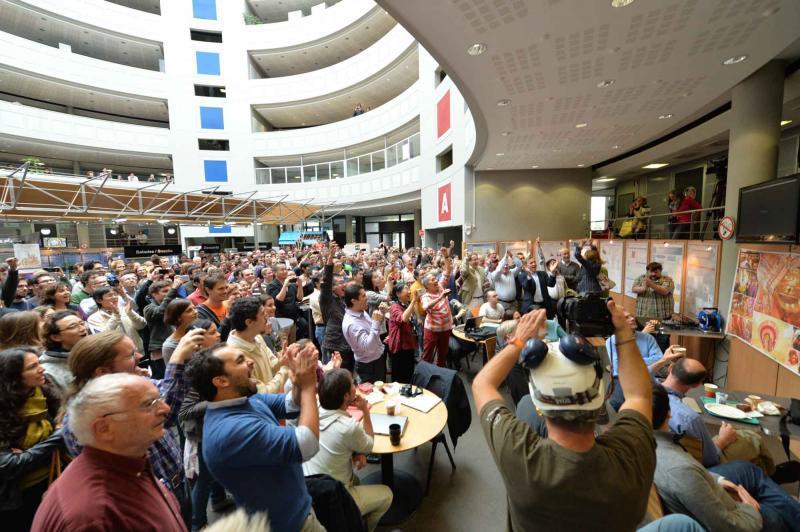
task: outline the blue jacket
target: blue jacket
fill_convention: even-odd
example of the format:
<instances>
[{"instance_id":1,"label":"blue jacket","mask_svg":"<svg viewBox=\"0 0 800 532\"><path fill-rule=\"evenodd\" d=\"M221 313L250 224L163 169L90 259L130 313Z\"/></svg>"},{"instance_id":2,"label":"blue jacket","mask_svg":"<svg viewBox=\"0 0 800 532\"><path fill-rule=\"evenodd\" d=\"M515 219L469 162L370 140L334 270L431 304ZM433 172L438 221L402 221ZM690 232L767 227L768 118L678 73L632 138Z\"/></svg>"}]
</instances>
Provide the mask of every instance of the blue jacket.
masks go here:
<instances>
[{"instance_id":1,"label":"blue jacket","mask_svg":"<svg viewBox=\"0 0 800 532\"><path fill-rule=\"evenodd\" d=\"M295 532L301 529L311 509L311 498L307 490L301 465L302 457L294 428L281 426L278 420L297 416L287 415L285 394L257 394L252 396L213 403L209 403L204 422L202 451L206 464L213 477L232 494L238 506L244 507L248 513L267 512L272 530L276 532Z\"/></svg>"}]
</instances>

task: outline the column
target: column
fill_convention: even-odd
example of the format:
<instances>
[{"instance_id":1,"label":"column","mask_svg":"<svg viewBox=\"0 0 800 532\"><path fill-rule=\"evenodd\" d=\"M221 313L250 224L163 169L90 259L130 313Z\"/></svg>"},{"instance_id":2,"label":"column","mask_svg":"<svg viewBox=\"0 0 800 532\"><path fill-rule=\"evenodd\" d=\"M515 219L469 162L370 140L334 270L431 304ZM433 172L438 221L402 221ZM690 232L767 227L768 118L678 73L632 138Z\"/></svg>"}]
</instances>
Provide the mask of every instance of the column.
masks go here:
<instances>
[{"instance_id":1,"label":"column","mask_svg":"<svg viewBox=\"0 0 800 532\"><path fill-rule=\"evenodd\" d=\"M346 243L352 243L356 242L353 231L353 215L345 215L345 223Z\"/></svg>"},{"instance_id":2,"label":"column","mask_svg":"<svg viewBox=\"0 0 800 532\"><path fill-rule=\"evenodd\" d=\"M77 222L76 225L76 229L78 241L79 245L86 244L88 247L90 244L90 239L89 228L88 223Z\"/></svg>"},{"instance_id":3,"label":"column","mask_svg":"<svg viewBox=\"0 0 800 532\"><path fill-rule=\"evenodd\" d=\"M414 209L414 247L422 247L422 239L419 235L419 232L422 228L422 209Z\"/></svg>"},{"instance_id":4,"label":"column","mask_svg":"<svg viewBox=\"0 0 800 532\"><path fill-rule=\"evenodd\" d=\"M785 75L785 63L781 61L771 61L732 89L732 106L728 162L728 172L725 202L725 215L736 219L740 188L776 178ZM722 314L727 316L736 266L737 246L734 239L723 242L719 292L719 307Z\"/></svg>"}]
</instances>

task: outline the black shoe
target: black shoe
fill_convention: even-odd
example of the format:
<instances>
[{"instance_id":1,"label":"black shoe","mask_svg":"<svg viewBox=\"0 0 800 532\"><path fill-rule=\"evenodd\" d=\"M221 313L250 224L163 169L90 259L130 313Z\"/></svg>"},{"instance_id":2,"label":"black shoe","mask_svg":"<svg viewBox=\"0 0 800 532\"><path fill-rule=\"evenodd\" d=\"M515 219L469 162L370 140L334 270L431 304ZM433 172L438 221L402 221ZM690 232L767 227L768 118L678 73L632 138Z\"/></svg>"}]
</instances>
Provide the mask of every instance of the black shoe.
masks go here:
<instances>
[{"instance_id":1,"label":"black shoe","mask_svg":"<svg viewBox=\"0 0 800 532\"><path fill-rule=\"evenodd\" d=\"M217 502L212 502L211 506L213 511L217 513L223 513L235 507L235 503L233 499L229 497L227 497L221 501Z\"/></svg>"},{"instance_id":2,"label":"black shoe","mask_svg":"<svg viewBox=\"0 0 800 532\"><path fill-rule=\"evenodd\" d=\"M792 460L776 465L776 472L771 476L772 480L779 484L785 484L800 481L800 462Z\"/></svg>"}]
</instances>

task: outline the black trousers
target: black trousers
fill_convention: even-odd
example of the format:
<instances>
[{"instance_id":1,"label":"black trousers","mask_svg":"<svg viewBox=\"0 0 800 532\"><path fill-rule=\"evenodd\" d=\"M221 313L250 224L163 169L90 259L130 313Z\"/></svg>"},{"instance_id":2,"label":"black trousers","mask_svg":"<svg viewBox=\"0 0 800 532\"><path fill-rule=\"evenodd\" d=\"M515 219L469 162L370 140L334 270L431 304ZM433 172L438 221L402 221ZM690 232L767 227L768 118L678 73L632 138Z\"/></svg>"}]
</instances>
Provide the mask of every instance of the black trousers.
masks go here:
<instances>
[{"instance_id":1,"label":"black trousers","mask_svg":"<svg viewBox=\"0 0 800 532\"><path fill-rule=\"evenodd\" d=\"M415 366L415 349L410 349L408 350L401 350L395 353L390 353L390 357L392 373L392 381L407 384L411 382Z\"/></svg>"},{"instance_id":2,"label":"black trousers","mask_svg":"<svg viewBox=\"0 0 800 532\"><path fill-rule=\"evenodd\" d=\"M384 352L378 359L371 362L363 363L356 360L355 369L360 382L368 382L372 383L378 381L385 381L386 377L386 356Z\"/></svg>"}]
</instances>

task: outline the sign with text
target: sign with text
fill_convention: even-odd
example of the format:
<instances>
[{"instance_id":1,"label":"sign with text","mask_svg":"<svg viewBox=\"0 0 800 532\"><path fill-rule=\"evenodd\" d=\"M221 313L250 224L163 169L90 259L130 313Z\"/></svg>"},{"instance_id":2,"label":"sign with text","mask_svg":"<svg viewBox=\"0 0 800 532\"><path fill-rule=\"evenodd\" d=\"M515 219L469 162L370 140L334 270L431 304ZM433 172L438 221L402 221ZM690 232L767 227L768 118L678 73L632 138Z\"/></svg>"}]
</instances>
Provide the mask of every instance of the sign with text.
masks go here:
<instances>
[{"instance_id":1,"label":"sign with text","mask_svg":"<svg viewBox=\"0 0 800 532\"><path fill-rule=\"evenodd\" d=\"M181 245L135 245L133 246L124 246L124 256L127 258L148 258L154 254L161 256L170 256L181 255L183 252Z\"/></svg>"},{"instance_id":2,"label":"sign with text","mask_svg":"<svg viewBox=\"0 0 800 532\"><path fill-rule=\"evenodd\" d=\"M449 183L438 188L438 222L450 221L452 219L451 212L451 184Z\"/></svg>"}]
</instances>

